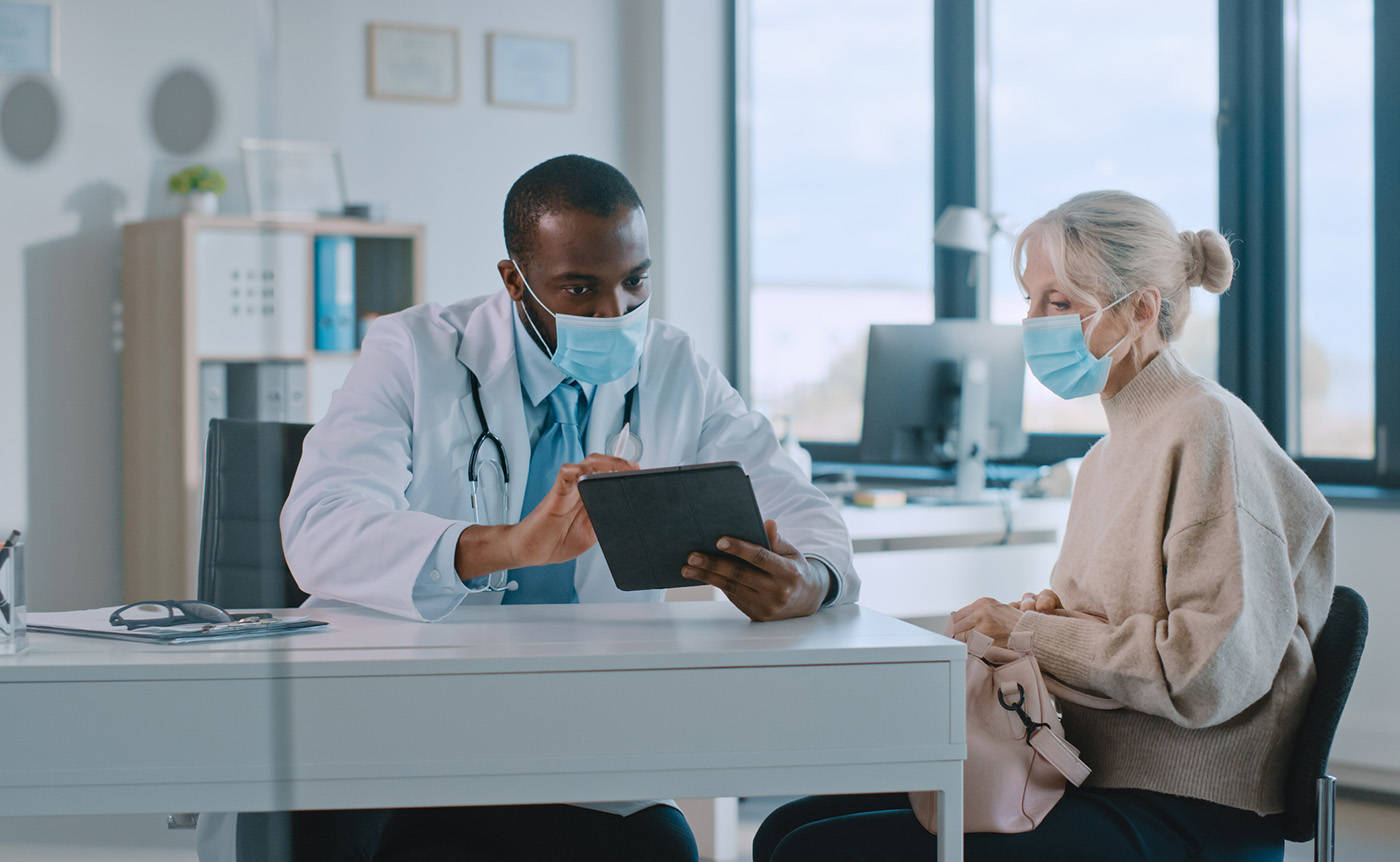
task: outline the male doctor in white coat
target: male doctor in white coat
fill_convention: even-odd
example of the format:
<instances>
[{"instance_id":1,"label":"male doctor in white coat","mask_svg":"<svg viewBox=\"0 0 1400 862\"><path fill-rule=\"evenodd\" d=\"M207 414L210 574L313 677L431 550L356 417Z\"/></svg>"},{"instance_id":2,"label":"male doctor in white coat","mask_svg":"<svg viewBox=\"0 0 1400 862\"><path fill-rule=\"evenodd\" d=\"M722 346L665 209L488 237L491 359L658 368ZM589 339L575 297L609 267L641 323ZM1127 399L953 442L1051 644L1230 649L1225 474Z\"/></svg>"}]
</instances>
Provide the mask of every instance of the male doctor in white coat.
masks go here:
<instances>
[{"instance_id":1,"label":"male doctor in white coat","mask_svg":"<svg viewBox=\"0 0 1400 862\"><path fill-rule=\"evenodd\" d=\"M460 604L660 601L661 591L622 592L613 583L576 488L580 475L637 468L638 462L610 456L624 425L641 440L641 468L736 460L749 472L772 551L732 539L721 549L696 548L683 575L716 587L755 621L797 617L858 598L848 533L837 511L782 451L766 418L751 410L680 329L648 317L652 290L646 218L636 190L615 167L574 154L545 161L520 177L508 193L504 215L506 258L497 264L504 290L444 307L429 303L378 319L369 330L359 358L323 418L310 433L280 522L289 568L313 602L349 602L420 621L440 620ZM302 829L345 851L342 858L695 859L694 838L679 811L654 801L573 806L525 806L373 812L305 815ZM446 725L444 745L471 744L470 717ZM483 426L472 394L472 378L478 381Z\"/></svg>"}]
</instances>

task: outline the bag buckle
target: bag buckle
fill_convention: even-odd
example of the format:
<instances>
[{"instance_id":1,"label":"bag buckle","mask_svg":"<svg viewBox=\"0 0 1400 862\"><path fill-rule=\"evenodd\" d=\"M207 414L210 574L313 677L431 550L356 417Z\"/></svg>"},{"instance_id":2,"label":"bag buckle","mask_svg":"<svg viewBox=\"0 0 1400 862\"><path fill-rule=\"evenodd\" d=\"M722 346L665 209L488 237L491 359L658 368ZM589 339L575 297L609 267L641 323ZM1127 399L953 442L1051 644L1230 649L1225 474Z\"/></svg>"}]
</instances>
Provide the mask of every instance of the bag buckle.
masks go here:
<instances>
[{"instance_id":1,"label":"bag buckle","mask_svg":"<svg viewBox=\"0 0 1400 862\"><path fill-rule=\"evenodd\" d=\"M1032 737L1039 729L1051 727L1048 723L1033 721L1024 709L1026 694L1023 685L1017 682L1018 700L1013 704L1008 704L1002 691L998 687L997 698L1000 705L1005 710L1015 712L1026 729L1025 742L1030 746Z\"/></svg>"}]
</instances>

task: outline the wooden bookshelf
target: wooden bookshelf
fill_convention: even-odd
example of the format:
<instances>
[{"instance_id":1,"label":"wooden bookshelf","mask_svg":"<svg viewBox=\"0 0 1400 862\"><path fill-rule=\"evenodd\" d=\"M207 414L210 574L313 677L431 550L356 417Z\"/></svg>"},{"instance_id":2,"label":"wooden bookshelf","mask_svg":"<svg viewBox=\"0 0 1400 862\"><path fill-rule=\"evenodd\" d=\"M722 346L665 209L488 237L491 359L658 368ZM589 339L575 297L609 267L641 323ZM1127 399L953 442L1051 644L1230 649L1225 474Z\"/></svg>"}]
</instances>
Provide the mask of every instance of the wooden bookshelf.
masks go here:
<instances>
[{"instance_id":1,"label":"wooden bookshelf","mask_svg":"<svg viewBox=\"0 0 1400 862\"><path fill-rule=\"evenodd\" d=\"M127 224L123 230L123 551L126 601L194 597L202 502L205 430L201 428L200 373L202 362L284 362L305 364L308 376L320 364L340 375L357 354L353 351L318 351L315 347L315 237L348 236L355 238L357 311L391 312L424 301L424 229L421 225L371 222L353 219L269 220L243 216L186 216ZM282 331L279 337L237 345L206 345L209 331L228 332L214 316L231 310L209 298L214 293L208 274L212 249L241 246L245 249L276 248L282 253L274 260L254 251L237 265L258 274L259 332ZM289 421L315 421L310 413L303 419L289 416Z\"/></svg>"}]
</instances>

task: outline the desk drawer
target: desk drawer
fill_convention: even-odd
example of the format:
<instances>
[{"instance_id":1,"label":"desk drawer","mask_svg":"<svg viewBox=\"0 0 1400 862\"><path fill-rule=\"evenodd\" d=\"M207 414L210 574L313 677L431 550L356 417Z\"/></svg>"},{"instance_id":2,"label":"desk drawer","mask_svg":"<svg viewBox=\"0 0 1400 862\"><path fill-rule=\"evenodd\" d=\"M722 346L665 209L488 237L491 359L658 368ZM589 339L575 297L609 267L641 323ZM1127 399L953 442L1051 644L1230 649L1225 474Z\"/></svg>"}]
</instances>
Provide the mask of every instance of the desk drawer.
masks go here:
<instances>
[{"instance_id":1,"label":"desk drawer","mask_svg":"<svg viewBox=\"0 0 1400 862\"><path fill-rule=\"evenodd\" d=\"M962 757L962 728L946 695L963 671L944 662L595 672L109 682L0 684L5 710L3 732L13 752L0 775L0 791L111 785L453 777L467 780L514 775L901 763Z\"/></svg>"}]
</instances>

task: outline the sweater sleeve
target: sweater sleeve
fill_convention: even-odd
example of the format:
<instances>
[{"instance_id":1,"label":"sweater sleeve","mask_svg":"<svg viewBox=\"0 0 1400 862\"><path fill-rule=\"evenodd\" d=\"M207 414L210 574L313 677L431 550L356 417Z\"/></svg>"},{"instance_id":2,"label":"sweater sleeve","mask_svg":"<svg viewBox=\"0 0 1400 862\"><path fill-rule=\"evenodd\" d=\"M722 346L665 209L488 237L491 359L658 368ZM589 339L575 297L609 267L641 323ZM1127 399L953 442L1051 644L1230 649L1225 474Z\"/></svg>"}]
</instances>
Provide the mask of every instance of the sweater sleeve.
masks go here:
<instances>
[{"instance_id":1,"label":"sweater sleeve","mask_svg":"<svg viewBox=\"0 0 1400 862\"><path fill-rule=\"evenodd\" d=\"M1113 623L1027 612L1016 628L1033 632L1037 658L1044 670L1072 687L1103 693L1138 711L1163 717L1185 727L1198 728L1224 723L1250 707L1270 690L1299 619L1287 545L1278 531L1266 526L1239 505L1224 514L1177 529L1165 542L1166 607L1162 613L1138 613Z\"/></svg>"}]
</instances>

